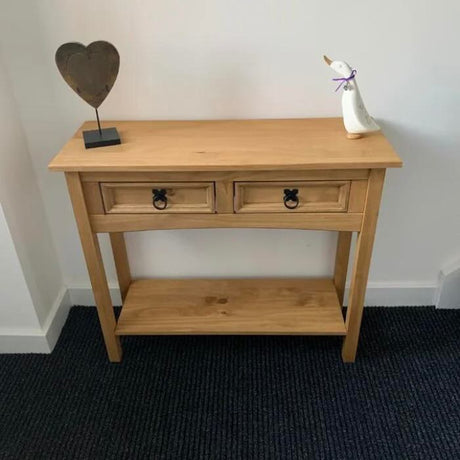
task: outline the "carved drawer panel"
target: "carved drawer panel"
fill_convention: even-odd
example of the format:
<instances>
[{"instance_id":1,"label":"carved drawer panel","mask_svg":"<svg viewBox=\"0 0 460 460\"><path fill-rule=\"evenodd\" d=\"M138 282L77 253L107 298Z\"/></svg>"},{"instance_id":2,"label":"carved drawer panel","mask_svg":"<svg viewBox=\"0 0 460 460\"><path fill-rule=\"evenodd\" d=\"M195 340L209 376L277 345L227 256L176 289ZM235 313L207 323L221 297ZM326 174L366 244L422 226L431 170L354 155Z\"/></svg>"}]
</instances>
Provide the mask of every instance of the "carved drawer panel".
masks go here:
<instances>
[{"instance_id":1,"label":"carved drawer panel","mask_svg":"<svg viewBox=\"0 0 460 460\"><path fill-rule=\"evenodd\" d=\"M151 182L104 182L100 184L105 213L110 214L144 214L167 213L213 213L215 209L215 202L214 182L165 182L161 183Z\"/></svg>"},{"instance_id":2,"label":"carved drawer panel","mask_svg":"<svg viewBox=\"0 0 460 460\"><path fill-rule=\"evenodd\" d=\"M276 181L272 182L235 182L235 191L234 208L236 213L280 213L297 212L304 213L347 212L351 181Z\"/></svg>"}]
</instances>

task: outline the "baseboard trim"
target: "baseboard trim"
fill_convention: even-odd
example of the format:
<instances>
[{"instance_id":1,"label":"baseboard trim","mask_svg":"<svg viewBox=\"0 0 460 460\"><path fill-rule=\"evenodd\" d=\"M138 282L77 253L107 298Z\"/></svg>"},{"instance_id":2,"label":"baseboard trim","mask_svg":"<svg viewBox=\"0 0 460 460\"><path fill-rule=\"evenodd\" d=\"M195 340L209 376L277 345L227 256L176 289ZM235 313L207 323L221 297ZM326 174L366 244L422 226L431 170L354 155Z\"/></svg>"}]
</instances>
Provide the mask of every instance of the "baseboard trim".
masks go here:
<instances>
[{"instance_id":1,"label":"baseboard trim","mask_svg":"<svg viewBox=\"0 0 460 460\"><path fill-rule=\"evenodd\" d=\"M49 314L47 320L45 321L43 329L50 348L50 353L54 348L55 346L67 319L72 304L68 290L66 287L62 287L52 309Z\"/></svg>"},{"instance_id":2,"label":"baseboard trim","mask_svg":"<svg viewBox=\"0 0 460 460\"><path fill-rule=\"evenodd\" d=\"M460 309L460 260L458 260L446 266L440 271L438 281L439 279L438 288L435 297L435 304L437 309Z\"/></svg>"},{"instance_id":3,"label":"baseboard trim","mask_svg":"<svg viewBox=\"0 0 460 460\"><path fill-rule=\"evenodd\" d=\"M405 283L389 282L369 282L366 293L365 306L425 306L434 304L434 298L437 287L437 284L409 282ZM90 286L78 286L69 288L70 298L72 305L91 306L95 305L92 291ZM121 305L121 300L118 286L114 284L109 284L109 291L114 305ZM346 288L346 298L348 298L349 287Z\"/></svg>"},{"instance_id":4,"label":"baseboard trim","mask_svg":"<svg viewBox=\"0 0 460 460\"><path fill-rule=\"evenodd\" d=\"M434 298L438 284L432 283L402 282L369 282L366 290L365 305L369 307L376 306L383 306L387 307L398 306L429 306L434 305ZM348 299L349 287L347 287L345 293L345 298Z\"/></svg>"},{"instance_id":5,"label":"baseboard trim","mask_svg":"<svg viewBox=\"0 0 460 460\"><path fill-rule=\"evenodd\" d=\"M69 287L68 291L70 299L72 305L85 306L95 306L94 296L91 287L88 285L84 286L80 285L80 286ZM118 285L109 283L109 290L113 305L119 306L123 304L122 303Z\"/></svg>"},{"instance_id":6,"label":"baseboard trim","mask_svg":"<svg viewBox=\"0 0 460 460\"><path fill-rule=\"evenodd\" d=\"M47 340L41 329L23 329L19 330L12 329L8 330L0 330L0 354L15 353L50 353L51 351Z\"/></svg>"},{"instance_id":7,"label":"baseboard trim","mask_svg":"<svg viewBox=\"0 0 460 460\"><path fill-rule=\"evenodd\" d=\"M0 353L51 353L58 339L72 305L67 287L62 287L59 292L45 321L42 328L32 329L0 329Z\"/></svg>"}]
</instances>

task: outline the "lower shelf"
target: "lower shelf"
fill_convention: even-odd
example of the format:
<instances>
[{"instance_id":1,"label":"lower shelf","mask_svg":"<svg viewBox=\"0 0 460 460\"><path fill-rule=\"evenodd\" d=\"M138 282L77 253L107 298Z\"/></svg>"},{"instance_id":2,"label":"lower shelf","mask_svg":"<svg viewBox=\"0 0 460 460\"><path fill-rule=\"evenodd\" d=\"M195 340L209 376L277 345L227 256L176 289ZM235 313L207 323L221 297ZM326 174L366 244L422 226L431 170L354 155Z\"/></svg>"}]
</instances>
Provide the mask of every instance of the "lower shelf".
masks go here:
<instances>
[{"instance_id":1,"label":"lower shelf","mask_svg":"<svg viewBox=\"0 0 460 460\"><path fill-rule=\"evenodd\" d=\"M117 335L227 334L276 335L290 334L295 335L346 335L346 329L334 285L330 279L223 279L187 280L156 279L132 281L115 330Z\"/></svg>"}]
</instances>

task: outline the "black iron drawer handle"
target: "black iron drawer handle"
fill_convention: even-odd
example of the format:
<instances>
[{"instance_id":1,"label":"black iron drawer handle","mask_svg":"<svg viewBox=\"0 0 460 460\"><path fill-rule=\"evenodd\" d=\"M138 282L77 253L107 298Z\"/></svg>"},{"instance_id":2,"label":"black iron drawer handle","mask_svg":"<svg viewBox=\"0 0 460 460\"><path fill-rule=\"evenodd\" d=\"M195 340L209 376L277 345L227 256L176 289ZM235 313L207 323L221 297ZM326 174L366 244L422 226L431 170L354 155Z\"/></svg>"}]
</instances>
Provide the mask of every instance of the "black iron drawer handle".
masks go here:
<instances>
[{"instance_id":1,"label":"black iron drawer handle","mask_svg":"<svg viewBox=\"0 0 460 460\"><path fill-rule=\"evenodd\" d=\"M291 189L293 190L288 189L284 189L284 197L283 199L285 207L289 209L294 209L298 207L299 203L299 199L297 195L298 193L298 189Z\"/></svg>"},{"instance_id":2,"label":"black iron drawer handle","mask_svg":"<svg viewBox=\"0 0 460 460\"><path fill-rule=\"evenodd\" d=\"M168 200L166 196L166 192L167 193L165 189L154 189L152 190L153 196L153 204L154 208L158 210L162 210L166 209L168 204Z\"/></svg>"}]
</instances>

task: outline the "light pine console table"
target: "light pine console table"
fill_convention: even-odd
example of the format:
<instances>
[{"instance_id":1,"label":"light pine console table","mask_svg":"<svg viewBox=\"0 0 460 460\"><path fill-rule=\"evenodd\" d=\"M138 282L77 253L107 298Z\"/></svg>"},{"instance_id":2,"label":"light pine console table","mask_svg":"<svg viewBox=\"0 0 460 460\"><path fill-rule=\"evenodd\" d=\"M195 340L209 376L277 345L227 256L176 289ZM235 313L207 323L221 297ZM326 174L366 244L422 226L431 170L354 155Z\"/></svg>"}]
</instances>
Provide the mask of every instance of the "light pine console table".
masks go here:
<instances>
[{"instance_id":1,"label":"light pine console table","mask_svg":"<svg viewBox=\"0 0 460 460\"><path fill-rule=\"evenodd\" d=\"M91 282L109 360L117 363L122 360L121 335L188 334L260 334L343 335L342 359L346 362L354 362L356 354L373 243L386 168L403 166L401 161L383 135L378 133L353 141L346 139L341 119L316 119L197 121L122 121L108 123L117 127L122 139L121 145L85 150L81 130L95 129L95 123L86 122L50 163L49 168L65 174ZM190 228L275 228L338 231L338 238L334 274L328 279L135 279L131 278L123 232L162 229L186 229ZM115 318L97 235L109 232L123 305L119 320ZM351 241L353 231L357 233L347 313L344 320L342 308Z\"/></svg>"}]
</instances>

